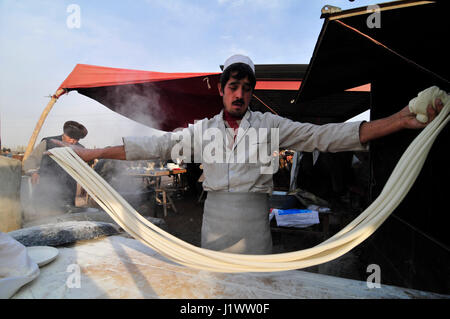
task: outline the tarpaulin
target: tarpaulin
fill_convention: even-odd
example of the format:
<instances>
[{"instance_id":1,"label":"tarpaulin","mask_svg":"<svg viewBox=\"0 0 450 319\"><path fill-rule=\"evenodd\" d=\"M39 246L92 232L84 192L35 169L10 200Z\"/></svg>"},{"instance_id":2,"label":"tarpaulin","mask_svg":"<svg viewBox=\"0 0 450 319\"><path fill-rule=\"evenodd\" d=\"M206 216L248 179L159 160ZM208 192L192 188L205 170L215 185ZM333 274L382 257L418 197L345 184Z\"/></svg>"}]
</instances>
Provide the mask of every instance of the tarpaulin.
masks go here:
<instances>
[{"instance_id":1,"label":"tarpaulin","mask_svg":"<svg viewBox=\"0 0 450 319\"><path fill-rule=\"evenodd\" d=\"M222 109L223 105L218 90L218 84L220 80L220 73L170 73L124 69L81 64L77 64L73 70L60 86L59 89L70 91L74 90L99 102L117 113L143 124L160 130L169 131L182 127L197 120L214 116ZM301 84L300 80L263 80L256 83L255 92L268 91L297 91Z\"/></svg>"},{"instance_id":2,"label":"tarpaulin","mask_svg":"<svg viewBox=\"0 0 450 319\"><path fill-rule=\"evenodd\" d=\"M196 120L215 115L222 109L222 101L218 91L220 73L169 73L112 68L82 64L78 64L61 85L58 89L74 90L99 102L114 111L129 118L148 126L167 131L171 131L180 127L186 127L188 123L192 123Z\"/></svg>"},{"instance_id":3,"label":"tarpaulin","mask_svg":"<svg viewBox=\"0 0 450 319\"><path fill-rule=\"evenodd\" d=\"M223 108L222 100L218 91L218 86L221 73L170 73L124 69L81 64L77 64L73 70L58 89L74 90L99 102L117 113L150 127L166 131L172 131L177 128L185 127L196 120L213 117ZM289 114L295 111L300 114L301 109L287 102L290 112L284 111L283 100L279 98L274 101L270 96L274 94L285 97L289 102L300 88L302 81L298 79L293 80L275 79L257 79L255 94L271 105L279 115L297 119ZM349 91L370 91L370 84L348 90ZM260 106L256 100L251 105L256 105L255 110L268 111L266 107ZM319 115L319 110L314 106L315 112ZM353 108L352 103L348 102L348 107Z\"/></svg>"}]
</instances>

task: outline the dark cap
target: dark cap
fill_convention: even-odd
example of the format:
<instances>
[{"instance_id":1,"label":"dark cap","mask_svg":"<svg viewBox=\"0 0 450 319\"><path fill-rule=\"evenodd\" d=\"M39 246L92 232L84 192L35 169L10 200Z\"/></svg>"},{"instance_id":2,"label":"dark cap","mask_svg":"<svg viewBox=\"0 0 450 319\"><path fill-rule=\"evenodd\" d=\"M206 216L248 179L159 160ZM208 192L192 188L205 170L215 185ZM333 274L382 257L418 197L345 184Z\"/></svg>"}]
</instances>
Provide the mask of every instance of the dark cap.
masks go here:
<instances>
[{"instance_id":1,"label":"dark cap","mask_svg":"<svg viewBox=\"0 0 450 319\"><path fill-rule=\"evenodd\" d=\"M84 138L88 133L87 129L81 124L77 122L73 121L67 121L64 125L63 130L64 134L70 137L71 138L79 140L80 139Z\"/></svg>"}]
</instances>

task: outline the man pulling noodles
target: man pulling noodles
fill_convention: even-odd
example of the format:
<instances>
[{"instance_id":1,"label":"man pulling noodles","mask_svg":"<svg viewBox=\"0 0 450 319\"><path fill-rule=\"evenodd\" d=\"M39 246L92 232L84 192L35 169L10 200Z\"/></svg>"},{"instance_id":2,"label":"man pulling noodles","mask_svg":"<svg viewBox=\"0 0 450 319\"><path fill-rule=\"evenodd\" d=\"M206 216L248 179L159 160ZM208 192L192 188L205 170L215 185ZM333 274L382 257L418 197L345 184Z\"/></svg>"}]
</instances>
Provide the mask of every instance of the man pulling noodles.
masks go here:
<instances>
[{"instance_id":1,"label":"man pulling noodles","mask_svg":"<svg viewBox=\"0 0 450 319\"><path fill-rule=\"evenodd\" d=\"M223 101L223 110L213 118L201 120L179 132L170 132L158 137L123 137L123 145L97 149L87 149L71 146L84 161L90 161L96 158L127 160L170 159L173 153L179 154L180 144L184 156L188 159L193 155L195 161L203 164L205 180L202 185L207 193L203 217L201 247L213 250L245 254L272 254L272 241L268 216L269 211L268 198L273 188L272 175L277 171L271 165L276 161L271 161L269 155L281 148L309 152L316 150L323 152L358 151L367 150L367 142L403 129L421 129L434 119L443 107L441 99L435 99L435 108L430 104L426 110L428 119L426 123L419 122L407 106L398 112L388 117L370 122L335 123L323 125L296 122L270 113L252 112L249 107L256 81L254 64L249 57L241 55L233 55L225 61L218 89ZM60 145L67 146L64 142L54 142Z\"/></svg>"}]
</instances>

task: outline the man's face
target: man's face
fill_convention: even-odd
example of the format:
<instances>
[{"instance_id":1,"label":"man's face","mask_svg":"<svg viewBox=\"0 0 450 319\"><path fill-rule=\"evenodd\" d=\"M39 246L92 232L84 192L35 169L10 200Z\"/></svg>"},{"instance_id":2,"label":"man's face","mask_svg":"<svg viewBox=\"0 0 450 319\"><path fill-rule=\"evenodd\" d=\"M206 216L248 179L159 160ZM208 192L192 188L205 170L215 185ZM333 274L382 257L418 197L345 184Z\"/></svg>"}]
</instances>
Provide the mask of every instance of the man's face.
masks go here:
<instances>
[{"instance_id":1,"label":"man's face","mask_svg":"<svg viewBox=\"0 0 450 319\"><path fill-rule=\"evenodd\" d=\"M252 88L248 76L240 80L233 78L233 73L223 89L223 91L219 84L219 92L222 97L225 110L232 115L237 117L242 116L246 113L252 96Z\"/></svg>"},{"instance_id":2,"label":"man's face","mask_svg":"<svg viewBox=\"0 0 450 319\"><path fill-rule=\"evenodd\" d=\"M74 139L70 137L65 134L63 134L62 138L63 142L65 142L73 145L77 143L78 141L78 139Z\"/></svg>"}]
</instances>

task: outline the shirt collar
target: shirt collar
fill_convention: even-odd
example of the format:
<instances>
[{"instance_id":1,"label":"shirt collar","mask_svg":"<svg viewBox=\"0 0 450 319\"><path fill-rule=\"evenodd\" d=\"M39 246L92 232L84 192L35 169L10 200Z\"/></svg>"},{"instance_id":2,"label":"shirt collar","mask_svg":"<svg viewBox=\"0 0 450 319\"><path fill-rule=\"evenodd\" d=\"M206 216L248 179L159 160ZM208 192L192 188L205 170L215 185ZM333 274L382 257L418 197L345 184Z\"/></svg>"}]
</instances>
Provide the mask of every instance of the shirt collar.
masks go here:
<instances>
[{"instance_id":1,"label":"shirt collar","mask_svg":"<svg viewBox=\"0 0 450 319\"><path fill-rule=\"evenodd\" d=\"M245 121L244 120L248 122L250 121L250 119L252 111L248 108L245 114L241 120L241 121ZM222 109L219 114L216 115L215 118L223 122L224 122L223 117L223 109Z\"/></svg>"}]
</instances>

